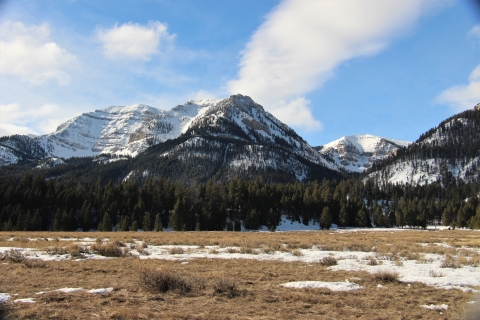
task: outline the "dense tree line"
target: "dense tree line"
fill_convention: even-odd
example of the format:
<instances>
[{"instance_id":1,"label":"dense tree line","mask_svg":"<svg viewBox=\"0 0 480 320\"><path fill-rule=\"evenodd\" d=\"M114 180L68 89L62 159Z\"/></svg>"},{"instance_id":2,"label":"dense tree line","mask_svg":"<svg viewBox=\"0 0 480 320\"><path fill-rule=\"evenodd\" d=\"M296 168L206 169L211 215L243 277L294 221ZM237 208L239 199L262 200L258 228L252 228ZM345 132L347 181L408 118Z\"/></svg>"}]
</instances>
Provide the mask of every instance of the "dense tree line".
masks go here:
<instances>
[{"instance_id":1,"label":"dense tree line","mask_svg":"<svg viewBox=\"0 0 480 320\"><path fill-rule=\"evenodd\" d=\"M332 223L342 227L407 227L423 227L434 222L456 227L480 228L479 183L459 183L446 188L439 183L421 186L380 185L373 180L327 180L302 183L268 183L259 178L252 180L231 179L228 183L210 180L205 183L188 185L162 178L139 181L131 179L116 183L112 181L103 184L100 178L96 183L78 182L74 180L46 179L42 176L26 173L18 180L8 178L0 181L0 229L5 231L18 230L46 230L61 231L98 229L107 231L116 230L124 231L141 229L159 231L167 227L177 230L238 230L242 228L254 230L264 226L274 231L282 216L307 224L314 223L328 229Z\"/></svg>"}]
</instances>

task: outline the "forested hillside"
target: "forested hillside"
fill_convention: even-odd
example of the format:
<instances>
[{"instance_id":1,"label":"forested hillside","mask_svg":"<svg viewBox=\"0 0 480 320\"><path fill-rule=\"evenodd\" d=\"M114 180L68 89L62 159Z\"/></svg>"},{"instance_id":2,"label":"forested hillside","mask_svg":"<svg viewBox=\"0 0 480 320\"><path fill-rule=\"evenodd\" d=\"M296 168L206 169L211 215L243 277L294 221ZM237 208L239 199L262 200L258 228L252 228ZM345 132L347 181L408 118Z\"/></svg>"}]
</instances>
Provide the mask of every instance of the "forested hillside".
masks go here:
<instances>
[{"instance_id":1,"label":"forested hillside","mask_svg":"<svg viewBox=\"0 0 480 320\"><path fill-rule=\"evenodd\" d=\"M422 134L418 140L405 149L400 149L395 156L378 162L368 171L369 176L383 182L418 184L425 184L435 182L439 182L446 186L461 180L466 183L478 180L480 172L480 109L476 108L458 114L440 123L438 127L433 128Z\"/></svg>"},{"instance_id":2,"label":"forested hillside","mask_svg":"<svg viewBox=\"0 0 480 320\"><path fill-rule=\"evenodd\" d=\"M80 183L73 179L65 180L46 179L40 175L34 176L27 172L17 183L12 177L2 181L0 188L0 226L2 230L86 230L95 229L108 231L113 230L161 230L167 227L176 230L226 230L257 229L264 226L274 231L282 216L307 224L318 223L325 229L333 223L341 227L406 227L424 227L428 224L440 223L454 227L480 228L480 205L478 197L480 186L478 182L467 184L451 184L447 189L439 183L422 186L401 186L388 184L382 189L374 181L348 180L299 183L266 183L259 179L247 181L236 179L221 183L210 180L206 183L187 185L162 178L145 180L141 183L133 180L117 183L109 182L103 185L99 179L96 183Z\"/></svg>"}]
</instances>

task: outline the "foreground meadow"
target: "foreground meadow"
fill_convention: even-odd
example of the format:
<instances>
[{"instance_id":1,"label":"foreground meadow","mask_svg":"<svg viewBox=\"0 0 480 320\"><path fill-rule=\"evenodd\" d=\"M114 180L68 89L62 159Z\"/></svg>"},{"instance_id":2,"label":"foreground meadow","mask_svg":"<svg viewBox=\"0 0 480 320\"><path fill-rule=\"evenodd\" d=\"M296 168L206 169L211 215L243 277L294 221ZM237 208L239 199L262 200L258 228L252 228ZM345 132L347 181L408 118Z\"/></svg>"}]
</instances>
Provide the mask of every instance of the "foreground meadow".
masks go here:
<instances>
[{"instance_id":1,"label":"foreground meadow","mask_svg":"<svg viewBox=\"0 0 480 320\"><path fill-rule=\"evenodd\" d=\"M340 319L356 318L371 319L478 319L479 300L477 296L480 288L480 232L465 230L338 230L307 232L161 232L119 233L5 232L0 234L0 318L11 319L311 319Z\"/></svg>"}]
</instances>

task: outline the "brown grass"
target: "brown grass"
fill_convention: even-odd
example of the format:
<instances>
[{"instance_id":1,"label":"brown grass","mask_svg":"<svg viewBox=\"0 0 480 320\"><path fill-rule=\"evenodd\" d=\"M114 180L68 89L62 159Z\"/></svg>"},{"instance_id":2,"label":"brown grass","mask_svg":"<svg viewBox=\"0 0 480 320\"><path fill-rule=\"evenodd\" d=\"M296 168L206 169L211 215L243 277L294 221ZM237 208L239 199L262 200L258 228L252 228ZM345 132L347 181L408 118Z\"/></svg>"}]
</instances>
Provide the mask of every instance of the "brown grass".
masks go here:
<instances>
[{"instance_id":1,"label":"brown grass","mask_svg":"<svg viewBox=\"0 0 480 320\"><path fill-rule=\"evenodd\" d=\"M471 295L458 290L441 290L418 283L407 284L397 281L398 276L341 271L334 272L315 264L307 265L303 262L256 261L244 259L192 259L186 265L176 261L147 259L143 260L129 256L119 259L97 260L69 260L42 262L45 267L28 267L21 259L16 263L5 257L0 265L0 291L19 295L14 298L35 298L36 304L23 304L10 302L0 305L0 318L13 319L266 319L460 319L467 308ZM285 247L290 252L296 248L313 247L332 250L375 249L375 253L390 257L392 261L406 260L405 249L421 254L440 249L433 243L448 243L458 247L479 248L480 240L477 232L461 231L404 231L400 232L358 232L333 235L325 232L259 233L216 232L110 233L47 233L24 233L6 232L0 233L0 246L44 249L54 247L74 250L70 246L86 236L102 238L101 246L116 241L130 244L139 239L150 245L159 244L234 247L273 252ZM190 290L172 289L164 292L153 290L142 284L142 270L167 271L191 284ZM331 281L345 281L346 278L363 286L362 290L346 293L330 291L326 289L306 289L296 290L282 287L281 283L310 280ZM85 292L66 294L52 291L63 287L81 287L85 289L113 287L115 291L105 294L89 294ZM420 308L422 304L447 304L450 308L441 312ZM441 248L458 260L475 258L474 254L463 252L461 259L453 248ZM237 291L234 300L229 293L232 288ZM43 238L59 238L49 242ZM377 288L379 281L386 288ZM49 292L42 295L35 295L41 291ZM429 243L423 247L417 243ZM68 237L72 241L64 241Z\"/></svg>"}]
</instances>

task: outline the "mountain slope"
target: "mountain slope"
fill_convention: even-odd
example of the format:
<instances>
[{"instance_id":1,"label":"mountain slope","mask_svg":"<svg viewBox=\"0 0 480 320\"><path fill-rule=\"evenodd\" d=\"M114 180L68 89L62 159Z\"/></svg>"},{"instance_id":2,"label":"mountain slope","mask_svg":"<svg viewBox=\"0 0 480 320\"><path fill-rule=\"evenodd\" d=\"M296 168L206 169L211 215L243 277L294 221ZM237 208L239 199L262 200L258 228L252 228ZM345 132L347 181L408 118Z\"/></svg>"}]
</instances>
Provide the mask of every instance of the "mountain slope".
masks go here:
<instances>
[{"instance_id":1,"label":"mountain slope","mask_svg":"<svg viewBox=\"0 0 480 320\"><path fill-rule=\"evenodd\" d=\"M60 125L54 133L48 134L33 138L26 136L14 136L0 138L0 144L3 164L15 163L20 159L39 159L47 157L59 157L63 158L93 156L104 153L109 154L135 156L151 145L177 137L186 130L191 120L217 100L200 100L198 101L189 101L170 110L166 111L139 104L124 107L112 106L105 109L82 114Z\"/></svg>"},{"instance_id":2,"label":"mountain slope","mask_svg":"<svg viewBox=\"0 0 480 320\"><path fill-rule=\"evenodd\" d=\"M32 154L29 159L41 159L47 157L63 158L104 155L93 160L96 173L116 180L162 176L176 180L193 181L205 181L212 178L219 180L228 180L233 177L250 178L261 175L266 181L293 181L328 178L340 178L345 174L332 160L320 154L315 150L293 130L281 122L248 97L240 95L233 95L225 100L190 101L167 112L142 105L137 105L126 107L112 107L81 115L61 125L55 133L28 140L44 154ZM85 174L89 175L87 162L81 160L75 167L73 175ZM58 175L65 171L60 168L51 168ZM3 144L8 145L11 141L11 137L6 137ZM47 165L37 164L44 169ZM77 161L72 158L67 162Z\"/></svg>"},{"instance_id":3,"label":"mountain slope","mask_svg":"<svg viewBox=\"0 0 480 320\"><path fill-rule=\"evenodd\" d=\"M334 162L319 154L305 141L286 125L281 122L248 97L240 95L233 95L227 99L221 100L209 107L192 120L186 132L179 137L180 141L171 148L155 154L155 160L144 161L140 155L136 162L150 163L150 169L144 169L144 165L131 172L131 176L140 176L157 172L162 172L162 176L169 176L175 179L187 180L194 176L198 180L203 181L212 177L219 180L228 180L233 177L248 178L254 176L262 175L265 179L275 181L288 181L329 178L341 178L340 170ZM153 153L149 149L148 154Z\"/></svg>"},{"instance_id":4,"label":"mountain slope","mask_svg":"<svg viewBox=\"0 0 480 320\"><path fill-rule=\"evenodd\" d=\"M336 163L340 167L352 172L360 173L371 167L376 161L384 159L392 155L401 148L408 146L411 142L380 137L367 134L360 134L362 135L345 136L329 143L321 147L317 147L317 148L321 154L331 157Z\"/></svg>"},{"instance_id":5,"label":"mountain slope","mask_svg":"<svg viewBox=\"0 0 480 320\"><path fill-rule=\"evenodd\" d=\"M369 176L384 182L411 184L425 184L438 181L447 186L454 181L459 180L466 182L474 181L480 178L480 109L478 105L474 110L468 110L449 118L420 136L417 141L391 158L379 163L370 170Z\"/></svg>"}]
</instances>

